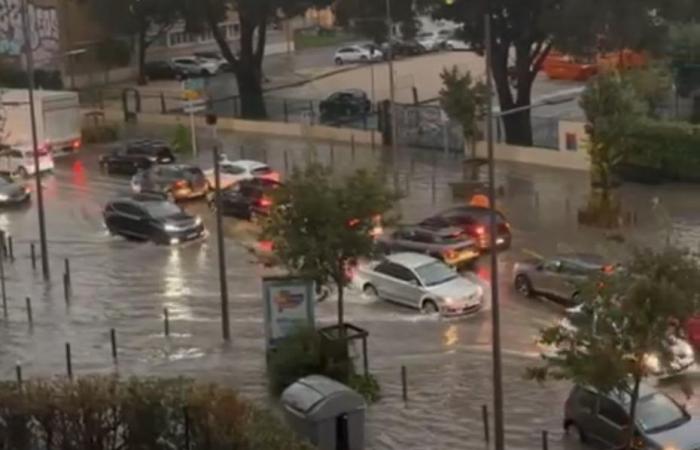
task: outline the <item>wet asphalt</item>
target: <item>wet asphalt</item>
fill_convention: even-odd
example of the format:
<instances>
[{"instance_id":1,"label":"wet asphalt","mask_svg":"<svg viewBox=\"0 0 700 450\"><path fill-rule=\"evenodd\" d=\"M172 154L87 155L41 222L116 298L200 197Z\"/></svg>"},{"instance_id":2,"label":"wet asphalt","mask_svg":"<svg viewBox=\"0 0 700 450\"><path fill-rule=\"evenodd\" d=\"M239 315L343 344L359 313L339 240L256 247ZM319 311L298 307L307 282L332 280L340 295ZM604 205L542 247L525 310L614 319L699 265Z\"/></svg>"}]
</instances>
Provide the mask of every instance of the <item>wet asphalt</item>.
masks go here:
<instances>
[{"instance_id":1,"label":"wet asphalt","mask_svg":"<svg viewBox=\"0 0 700 450\"><path fill-rule=\"evenodd\" d=\"M105 201L129 190L128 178L108 176L99 172L96 160L105 147L95 146L57 160L55 173L43 178L52 276L48 282L30 265L30 243L38 241L36 199L27 207L0 212L0 227L13 236L15 260L5 263L9 318L0 321L0 378L13 378L16 363L22 365L25 377L66 374L64 345L71 343L74 374L117 372L121 375L181 375L230 384L255 401L269 403L265 387L264 338L260 277L279 271L261 266L245 247L254 240L250 225L225 220L232 342L225 345L221 339L218 273L213 218L202 201L183 204L188 211L202 215L210 233L207 239L171 248L129 241L108 235L101 219ZM357 289L351 287L346 306L346 319L369 331L369 366L382 385L383 399L368 410L368 449L428 449L483 448L482 404L491 404L491 300L474 316L449 320L423 316L412 310L364 299ZM602 231L579 228L575 212L586 202L587 178L583 173L501 163L496 173L503 192L499 205L514 224L513 248L499 256L507 442L510 448L541 449L541 430L550 431L550 448L580 448L561 433L561 410L569 386L562 382L541 386L522 378L526 367L537 363L536 331L561 317L561 308L545 300L520 298L512 288L512 263L531 254L551 254L558 251L594 250L613 258L622 257L629 248L607 238ZM394 164L385 150L343 145L221 133L224 151L234 158L264 159L283 174L313 158L332 166L338 175L360 167L381 169L393 180L395 173L405 197L397 207L404 222L412 222L454 203L448 183L462 177L457 158L421 150L403 150ZM621 193L627 208L635 213L637 225L623 230L628 242L658 244L669 234L678 244L697 249L700 242L697 186L624 186ZM326 325L336 320L336 305L329 299L316 307L317 322ZM66 303L62 283L64 259L70 259L72 294ZM169 135L172 130L156 127L137 127L126 130L130 135ZM488 262L485 258L469 276L488 286ZM210 142L202 129L200 162L208 168ZM400 366L408 371L408 402L401 400ZM117 333L118 361L112 360L109 334L112 327ZM32 298L33 325L28 324L25 297ZM163 315L168 308L170 337L164 336ZM651 204L658 197L663 213ZM693 398L688 406L697 409L698 401Z\"/></svg>"}]
</instances>

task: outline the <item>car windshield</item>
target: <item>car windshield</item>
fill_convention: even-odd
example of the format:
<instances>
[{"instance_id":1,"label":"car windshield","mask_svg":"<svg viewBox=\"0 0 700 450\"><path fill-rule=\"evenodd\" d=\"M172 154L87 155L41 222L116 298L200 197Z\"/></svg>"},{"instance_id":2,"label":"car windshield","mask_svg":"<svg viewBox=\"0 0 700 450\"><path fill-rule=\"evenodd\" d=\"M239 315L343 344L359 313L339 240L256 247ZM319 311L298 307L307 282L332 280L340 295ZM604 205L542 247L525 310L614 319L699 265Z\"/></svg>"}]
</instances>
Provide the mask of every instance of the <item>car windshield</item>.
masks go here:
<instances>
[{"instance_id":1,"label":"car windshield","mask_svg":"<svg viewBox=\"0 0 700 450\"><path fill-rule=\"evenodd\" d=\"M163 201L164 202L152 202L144 203L144 205L150 215L154 218L164 218L172 216L181 213L182 210L176 205L172 203Z\"/></svg>"},{"instance_id":2,"label":"car windshield","mask_svg":"<svg viewBox=\"0 0 700 450\"><path fill-rule=\"evenodd\" d=\"M0 186L7 186L13 184L12 180L8 177L4 175L0 175Z\"/></svg>"},{"instance_id":3,"label":"car windshield","mask_svg":"<svg viewBox=\"0 0 700 450\"><path fill-rule=\"evenodd\" d=\"M272 169L271 168L266 166L261 166L263 167L258 167L252 170L251 173L255 175L266 175L272 173Z\"/></svg>"},{"instance_id":4,"label":"car windshield","mask_svg":"<svg viewBox=\"0 0 700 450\"><path fill-rule=\"evenodd\" d=\"M658 432L676 427L684 423L689 419L682 409L666 396L657 393L640 399L636 415L638 423L642 430L648 433Z\"/></svg>"},{"instance_id":5,"label":"car windshield","mask_svg":"<svg viewBox=\"0 0 700 450\"><path fill-rule=\"evenodd\" d=\"M425 286L434 286L445 283L454 279L458 276L456 272L440 261L435 261L416 268L416 272Z\"/></svg>"},{"instance_id":6,"label":"car windshield","mask_svg":"<svg viewBox=\"0 0 700 450\"><path fill-rule=\"evenodd\" d=\"M220 165L221 171L223 173L234 175L239 175L245 173L245 169L239 166L231 164Z\"/></svg>"}]
</instances>

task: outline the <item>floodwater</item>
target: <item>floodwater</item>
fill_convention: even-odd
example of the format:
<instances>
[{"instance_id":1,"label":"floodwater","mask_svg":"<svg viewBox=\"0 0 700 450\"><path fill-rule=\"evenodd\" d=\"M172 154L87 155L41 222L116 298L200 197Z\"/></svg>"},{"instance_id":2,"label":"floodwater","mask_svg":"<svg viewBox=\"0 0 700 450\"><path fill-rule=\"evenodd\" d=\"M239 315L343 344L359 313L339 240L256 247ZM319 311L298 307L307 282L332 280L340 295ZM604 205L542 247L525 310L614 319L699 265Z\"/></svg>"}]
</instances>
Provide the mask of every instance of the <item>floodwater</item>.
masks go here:
<instances>
[{"instance_id":1,"label":"floodwater","mask_svg":"<svg viewBox=\"0 0 700 450\"><path fill-rule=\"evenodd\" d=\"M44 179L51 271L51 281L44 281L39 270L31 269L30 245L38 236L35 206L0 212L0 227L13 236L15 261L5 263L9 318L0 322L0 378L13 378L16 363L22 365L25 377L66 374L65 344L70 342L74 374L117 372L121 375L182 375L229 384L257 402L268 403L265 382L263 314L260 277L273 272L259 265L243 244L246 226L226 220L226 238L232 343L222 344L217 261L213 219L203 203L187 203L185 209L201 214L210 232L208 239L173 248L125 241L108 235L102 223L102 207L107 200L128 190L128 179L103 175L97 168L97 155L105 149L94 147L57 161L55 173ZM346 319L369 331L369 364L382 385L383 399L368 410L368 449L441 449L485 447L481 407L492 403L490 299L484 309L472 317L443 320L383 302L370 302L351 287L346 306ZM504 192L500 204L514 225L514 248L500 257L500 275L506 431L509 448L528 449L541 448L541 431L550 432L550 448L579 448L561 432L561 412L568 385L557 383L540 386L522 378L526 367L537 363L536 331L558 319L562 311L548 302L519 298L511 288L512 262L532 253L595 249L607 255L622 255L624 247L604 238L602 233L577 228L576 211L584 202L588 178L577 172L500 164L497 175ZM261 158L283 173L309 160L311 153L343 174L357 167L383 168L392 178L396 167L398 182L406 196L398 208L407 223L453 203L448 183L461 177L456 160L419 152L402 154L398 164L388 164L381 150L324 144L310 145L302 141L223 135L224 149L232 157ZM700 189L690 186L626 187L623 191L628 207L638 214L638 225L626 232L644 242L658 242L669 228L677 241L697 249L700 213L695 202ZM332 324L336 316L335 302L328 300L317 306L317 320L322 324ZM71 261L72 294L68 303L63 296L62 275L65 258ZM664 228L651 206L654 196L667 212L669 227ZM472 276L488 287L489 272L485 261ZM400 370L405 365L408 376L408 401L402 400ZM112 328L117 332L118 361L112 361L109 335ZM25 297L31 298L34 325L28 324ZM164 337L163 310L168 308L170 337ZM151 129L138 134L159 134L164 130ZM201 154L204 166L211 154Z\"/></svg>"}]
</instances>

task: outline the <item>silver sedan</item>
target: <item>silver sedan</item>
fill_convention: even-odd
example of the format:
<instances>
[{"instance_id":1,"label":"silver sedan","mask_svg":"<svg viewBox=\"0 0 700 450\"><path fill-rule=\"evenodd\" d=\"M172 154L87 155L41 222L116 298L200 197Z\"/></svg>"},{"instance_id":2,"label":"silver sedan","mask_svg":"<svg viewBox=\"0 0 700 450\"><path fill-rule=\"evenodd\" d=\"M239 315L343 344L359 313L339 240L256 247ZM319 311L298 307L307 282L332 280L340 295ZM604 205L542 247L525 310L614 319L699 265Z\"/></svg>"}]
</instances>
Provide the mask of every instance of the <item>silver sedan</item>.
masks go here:
<instances>
[{"instance_id":1,"label":"silver sedan","mask_svg":"<svg viewBox=\"0 0 700 450\"><path fill-rule=\"evenodd\" d=\"M456 271L437 259L422 254L412 253L399 253L388 256L384 259L359 268L358 274L361 280L364 294L370 297L381 298L415 308L425 313L440 313L449 316L473 313L481 308L484 295L483 288L477 284L462 277Z\"/></svg>"}]
</instances>

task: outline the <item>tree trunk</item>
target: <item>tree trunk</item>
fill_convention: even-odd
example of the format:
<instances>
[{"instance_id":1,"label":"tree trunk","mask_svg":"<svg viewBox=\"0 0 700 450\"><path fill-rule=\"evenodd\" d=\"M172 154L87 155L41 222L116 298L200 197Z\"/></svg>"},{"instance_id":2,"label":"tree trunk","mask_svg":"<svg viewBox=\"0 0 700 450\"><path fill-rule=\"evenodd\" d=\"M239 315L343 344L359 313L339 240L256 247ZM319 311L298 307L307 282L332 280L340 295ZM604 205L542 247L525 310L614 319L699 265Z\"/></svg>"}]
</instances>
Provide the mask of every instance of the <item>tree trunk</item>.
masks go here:
<instances>
[{"instance_id":1,"label":"tree trunk","mask_svg":"<svg viewBox=\"0 0 700 450\"><path fill-rule=\"evenodd\" d=\"M530 93L534 77L527 66L519 62L516 71L516 99L512 90L510 72L508 64L508 48L501 48L494 44L494 55L492 61L491 68L501 110L504 114L502 117L507 143L513 145L532 146L532 128L530 118L530 110L526 110L516 113L508 114L507 112L513 109L530 105Z\"/></svg>"},{"instance_id":2,"label":"tree trunk","mask_svg":"<svg viewBox=\"0 0 700 450\"><path fill-rule=\"evenodd\" d=\"M139 32L138 39L138 85L146 85L148 80L145 71L145 65L147 46L148 46L146 36L147 30L143 26Z\"/></svg>"},{"instance_id":3,"label":"tree trunk","mask_svg":"<svg viewBox=\"0 0 700 450\"><path fill-rule=\"evenodd\" d=\"M241 103L241 114L243 118L258 119L263 119L267 117L266 109L263 94L260 72L258 69L249 64L241 64L235 74L238 86Z\"/></svg>"},{"instance_id":4,"label":"tree trunk","mask_svg":"<svg viewBox=\"0 0 700 450\"><path fill-rule=\"evenodd\" d=\"M634 380L634 386L633 391L631 395L630 402L630 409L629 414L630 422L628 426L628 433L626 439L626 446L625 448L630 450L634 449L635 429L634 423L635 425L636 412L641 382L641 376L635 373Z\"/></svg>"},{"instance_id":5,"label":"tree trunk","mask_svg":"<svg viewBox=\"0 0 700 450\"><path fill-rule=\"evenodd\" d=\"M336 281L336 285L338 290L338 310L337 308L338 316L338 325L342 333L344 333L344 283L341 281Z\"/></svg>"},{"instance_id":6,"label":"tree trunk","mask_svg":"<svg viewBox=\"0 0 700 450\"><path fill-rule=\"evenodd\" d=\"M506 134L506 142L511 145L528 146L533 146L533 139L531 119L531 110L525 110L520 112L508 115L502 117L504 127Z\"/></svg>"}]
</instances>

